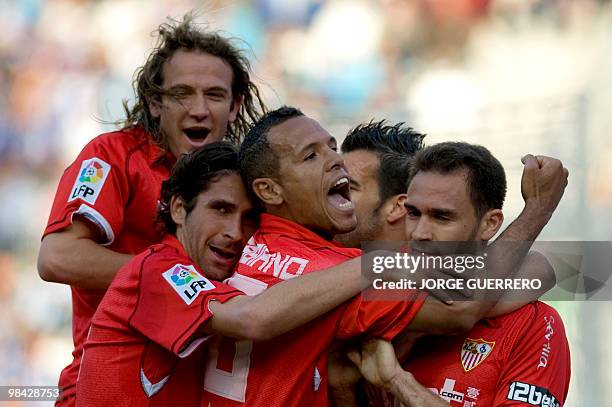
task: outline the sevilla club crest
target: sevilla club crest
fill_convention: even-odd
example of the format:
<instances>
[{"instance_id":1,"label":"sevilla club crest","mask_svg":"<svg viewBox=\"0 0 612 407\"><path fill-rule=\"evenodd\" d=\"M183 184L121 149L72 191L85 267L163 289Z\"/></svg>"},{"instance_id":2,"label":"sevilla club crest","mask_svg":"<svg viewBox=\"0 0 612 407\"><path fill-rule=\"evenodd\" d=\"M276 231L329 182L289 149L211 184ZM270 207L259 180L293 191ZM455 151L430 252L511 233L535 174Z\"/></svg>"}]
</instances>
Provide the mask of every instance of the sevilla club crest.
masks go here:
<instances>
[{"instance_id":1,"label":"sevilla club crest","mask_svg":"<svg viewBox=\"0 0 612 407\"><path fill-rule=\"evenodd\" d=\"M487 358L492 351L495 345L495 342L490 342L483 339L473 339L467 338L464 342L461 351L461 362L465 372L467 372L475 368Z\"/></svg>"}]
</instances>

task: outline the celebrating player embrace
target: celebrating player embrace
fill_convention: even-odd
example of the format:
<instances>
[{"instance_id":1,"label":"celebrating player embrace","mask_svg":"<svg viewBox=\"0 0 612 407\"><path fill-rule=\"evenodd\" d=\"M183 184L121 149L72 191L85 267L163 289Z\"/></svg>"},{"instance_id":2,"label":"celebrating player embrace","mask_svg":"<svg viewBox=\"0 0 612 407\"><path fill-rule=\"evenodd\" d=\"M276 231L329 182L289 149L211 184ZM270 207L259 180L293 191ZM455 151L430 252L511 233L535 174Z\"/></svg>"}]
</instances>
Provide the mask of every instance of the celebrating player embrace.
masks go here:
<instances>
[{"instance_id":1,"label":"celebrating player embrace","mask_svg":"<svg viewBox=\"0 0 612 407\"><path fill-rule=\"evenodd\" d=\"M490 301L476 301L473 293L453 285L466 301L450 301L436 288L402 290L402 301L374 297L370 273L362 273L365 255L359 247L365 241L426 242L456 241L472 243L488 253L487 266L492 278L537 278L545 282L538 295L550 287L552 271L546 259L528 248L551 218L565 190L568 174L561 162L550 157L526 155L521 187L525 205L520 215L490 244L502 225L506 180L503 167L485 147L464 143L443 143L424 147L424 136L401 123L392 126L383 121L361 124L350 131L339 154L336 139L316 121L288 105L268 112L250 78L249 62L231 42L214 32L199 31L189 15L179 22L159 26L160 41L134 79L137 99L120 130L95 137L62 175L38 258L39 273L44 280L72 285L74 360L60 375L61 406L198 406L207 407L346 406L400 404L407 406L561 406L566 399L570 373L568 346L561 316L551 307L533 299L508 301L502 292ZM500 242L522 242L509 249Z\"/></svg>"}]
</instances>

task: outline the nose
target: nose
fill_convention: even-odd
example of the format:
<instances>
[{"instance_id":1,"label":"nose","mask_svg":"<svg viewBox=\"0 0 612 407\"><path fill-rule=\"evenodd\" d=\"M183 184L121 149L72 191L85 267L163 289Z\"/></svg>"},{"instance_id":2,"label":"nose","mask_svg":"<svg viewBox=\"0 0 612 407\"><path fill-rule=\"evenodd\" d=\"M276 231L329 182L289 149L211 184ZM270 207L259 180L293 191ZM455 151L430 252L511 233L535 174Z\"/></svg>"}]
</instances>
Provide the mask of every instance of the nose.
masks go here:
<instances>
[{"instance_id":1,"label":"nose","mask_svg":"<svg viewBox=\"0 0 612 407\"><path fill-rule=\"evenodd\" d=\"M430 223L425 216L421 216L417 222L411 234L411 240L420 241L429 241L433 240L433 236Z\"/></svg>"},{"instance_id":2,"label":"nose","mask_svg":"<svg viewBox=\"0 0 612 407\"><path fill-rule=\"evenodd\" d=\"M338 152L333 150L334 149L329 148L328 153L327 167L327 171L330 171L336 169L343 168L344 170L345 166L344 161L342 157Z\"/></svg>"},{"instance_id":3,"label":"nose","mask_svg":"<svg viewBox=\"0 0 612 407\"><path fill-rule=\"evenodd\" d=\"M224 236L229 239L233 243L237 242L242 241L244 234L244 229L241 215L240 217L238 214L237 216L232 216L232 219L228 221L226 225L225 224Z\"/></svg>"},{"instance_id":4,"label":"nose","mask_svg":"<svg viewBox=\"0 0 612 407\"><path fill-rule=\"evenodd\" d=\"M208 102L205 96L201 94L196 94L192 99L188 111L190 116L199 121L204 120L210 113Z\"/></svg>"}]
</instances>

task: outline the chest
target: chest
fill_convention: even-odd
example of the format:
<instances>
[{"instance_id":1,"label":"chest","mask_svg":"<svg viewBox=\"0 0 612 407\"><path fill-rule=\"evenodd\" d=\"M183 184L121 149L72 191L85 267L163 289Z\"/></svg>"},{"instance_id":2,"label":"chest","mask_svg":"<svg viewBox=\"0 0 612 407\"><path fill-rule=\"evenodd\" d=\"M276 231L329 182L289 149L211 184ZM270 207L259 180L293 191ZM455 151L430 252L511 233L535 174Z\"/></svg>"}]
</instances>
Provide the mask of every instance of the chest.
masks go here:
<instances>
[{"instance_id":1,"label":"chest","mask_svg":"<svg viewBox=\"0 0 612 407\"><path fill-rule=\"evenodd\" d=\"M413 350L411 355L404 365L406 369L412 372L417 380L445 400L452 406L471 407L491 405L495 397L496 391L502 372L504 354L503 349L504 340L503 333L498 330L484 329L477 329L466 335L450 337L439 337L423 338Z\"/></svg>"},{"instance_id":2,"label":"chest","mask_svg":"<svg viewBox=\"0 0 612 407\"><path fill-rule=\"evenodd\" d=\"M162 182L168 178L170 169L162 165L150 166L144 158L134 157L126 164L128 187L123 216L123 227L117 239L116 244L121 246L124 251L133 252L138 252L145 249L150 245L158 242L159 236L156 223L157 215L157 207L160 196Z\"/></svg>"}]
</instances>

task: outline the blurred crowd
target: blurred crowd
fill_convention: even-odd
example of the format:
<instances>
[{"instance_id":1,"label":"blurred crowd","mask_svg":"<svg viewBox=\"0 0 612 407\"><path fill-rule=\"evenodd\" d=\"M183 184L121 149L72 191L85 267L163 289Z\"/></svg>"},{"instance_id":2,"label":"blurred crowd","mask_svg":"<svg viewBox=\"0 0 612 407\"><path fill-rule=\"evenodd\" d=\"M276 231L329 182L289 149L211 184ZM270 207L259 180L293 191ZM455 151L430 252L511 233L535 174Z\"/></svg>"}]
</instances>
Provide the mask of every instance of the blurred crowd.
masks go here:
<instances>
[{"instance_id":1,"label":"blurred crowd","mask_svg":"<svg viewBox=\"0 0 612 407\"><path fill-rule=\"evenodd\" d=\"M612 185L605 182L612 174L612 144L606 134L612 120L609 108L612 97L612 8L607 0L69 0L0 0L0 174L0 384L53 384L70 355L70 289L40 281L36 272L36 253L60 173L89 139L114 127L123 114L121 102L132 97L131 76L155 42L150 33L169 16L178 17L195 8L202 23L225 32L245 48L268 105L292 104L323 123L339 139L354 125L374 118L404 121L427 135L426 143L455 139L485 144L507 167L510 183L507 218L513 218L522 205L519 186L521 153L537 152L560 157L570 170L570 186L555 218L543 234L547 239L610 240L608 225L612 223Z\"/></svg>"}]
</instances>

